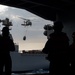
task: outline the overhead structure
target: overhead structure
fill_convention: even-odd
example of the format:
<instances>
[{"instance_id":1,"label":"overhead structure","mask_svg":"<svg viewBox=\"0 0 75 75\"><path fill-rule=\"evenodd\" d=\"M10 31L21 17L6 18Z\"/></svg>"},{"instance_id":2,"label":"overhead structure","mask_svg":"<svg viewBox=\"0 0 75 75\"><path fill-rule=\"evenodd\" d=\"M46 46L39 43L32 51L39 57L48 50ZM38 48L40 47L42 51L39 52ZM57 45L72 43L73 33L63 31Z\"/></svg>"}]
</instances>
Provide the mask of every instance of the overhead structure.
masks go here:
<instances>
[{"instance_id":1,"label":"overhead structure","mask_svg":"<svg viewBox=\"0 0 75 75\"><path fill-rule=\"evenodd\" d=\"M75 9L75 1L73 0L0 0L0 4L1 4L14 7L21 8L29 11L45 19L54 21L59 18L58 17L57 15L63 14L61 15L66 14L67 14L71 12L71 11Z\"/></svg>"}]
</instances>

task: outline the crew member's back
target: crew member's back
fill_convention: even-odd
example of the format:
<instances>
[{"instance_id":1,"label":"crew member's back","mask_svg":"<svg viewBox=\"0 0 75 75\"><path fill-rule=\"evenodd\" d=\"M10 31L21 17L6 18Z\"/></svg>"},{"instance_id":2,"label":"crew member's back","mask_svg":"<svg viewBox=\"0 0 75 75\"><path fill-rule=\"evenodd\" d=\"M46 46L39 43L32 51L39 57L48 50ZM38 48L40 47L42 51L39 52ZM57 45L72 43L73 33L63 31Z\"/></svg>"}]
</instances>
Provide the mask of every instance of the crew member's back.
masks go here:
<instances>
[{"instance_id":1,"label":"crew member's back","mask_svg":"<svg viewBox=\"0 0 75 75\"><path fill-rule=\"evenodd\" d=\"M10 51L14 51L15 50L15 46L13 40L10 39L9 34L9 28L7 27L3 27L2 32L1 41L0 45L1 44L0 58L0 75L4 74L3 73L3 69L5 65L5 75L11 75L12 66L12 62L10 54Z\"/></svg>"},{"instance_id":2,"label":"crew member's back","mask_svg":"<svg viewBox=\"0 0 75 75\"><path fill-rule=\"evenodd\" d=\"M50 62L50 75L62 75L68 73L69 66L68 55L68 54L69 40L65 32L62 32L63 26L62 22L59 21L55 22L53 27L54 31L54 32L50 34L50 38L47 42L43 50L43 52L44 52L48 53L48 57L47 58Z\"/></svg>"}]
</instances>

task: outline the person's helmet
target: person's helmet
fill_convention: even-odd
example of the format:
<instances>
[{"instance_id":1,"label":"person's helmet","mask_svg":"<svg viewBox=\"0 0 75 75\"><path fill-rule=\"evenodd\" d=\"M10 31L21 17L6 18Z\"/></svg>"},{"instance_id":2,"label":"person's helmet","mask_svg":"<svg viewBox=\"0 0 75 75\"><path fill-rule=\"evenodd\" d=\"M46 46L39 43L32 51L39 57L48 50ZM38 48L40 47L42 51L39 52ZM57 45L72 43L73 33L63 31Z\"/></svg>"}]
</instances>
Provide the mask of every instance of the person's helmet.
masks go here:
<instances>
[{"instance_id":1,"label":"person's helmet","mask_svg":"<svg viewBox=\"0 0 75 75\"><path fill-rule=\"evenodd\" d=\"M8 31L9 33L9 28L7 27L3 27L2 32L7 32Z\"/></svg>"},{"instance_id":2,"label":"person's helmet","mask_svg":"<svg viewBox=\"0 0 75 75\"><path fill-rule=\"evenodd\" d=\"M7 27L3 27L2 32L3 37L4 36L8 36L9 34L9 28Z\"/></svg>"}]
</instances>

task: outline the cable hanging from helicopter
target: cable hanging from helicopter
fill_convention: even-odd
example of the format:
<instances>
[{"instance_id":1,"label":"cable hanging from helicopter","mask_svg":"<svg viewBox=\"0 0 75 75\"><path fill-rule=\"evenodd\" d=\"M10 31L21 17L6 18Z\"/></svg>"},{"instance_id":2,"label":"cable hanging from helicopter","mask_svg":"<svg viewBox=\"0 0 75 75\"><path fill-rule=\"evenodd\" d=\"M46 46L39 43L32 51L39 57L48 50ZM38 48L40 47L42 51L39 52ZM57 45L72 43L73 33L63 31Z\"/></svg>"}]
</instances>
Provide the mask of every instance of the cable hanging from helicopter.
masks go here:
<instances>
[{"instance_id":1,"label":"cable hanging from helicopter","mask_svg":"<svg viewBox=\"0 0 75 75\"><path fill-rule=\"evenodd\" d=\"M25 23L21 24L22 26L24 26L24 27L32 26L32 22L29 19L25 19L25 18L19 17L19 18L24 20L23 22ZM26 40L26 33L25 36L23 37L23 40ZM27 30L25 32L27 33ZM28 29L26 28L26 29Z\"/></svg>"}]
</instances>

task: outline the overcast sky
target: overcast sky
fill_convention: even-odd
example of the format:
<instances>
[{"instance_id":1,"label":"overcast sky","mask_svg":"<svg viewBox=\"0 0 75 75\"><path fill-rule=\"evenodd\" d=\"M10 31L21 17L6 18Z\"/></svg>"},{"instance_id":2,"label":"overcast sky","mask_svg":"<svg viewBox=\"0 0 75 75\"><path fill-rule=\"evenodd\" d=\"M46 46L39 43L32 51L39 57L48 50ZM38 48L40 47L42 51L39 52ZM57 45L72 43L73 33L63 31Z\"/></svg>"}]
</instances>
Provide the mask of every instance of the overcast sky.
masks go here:
<instances>
[{"instance_id":1,"label":"overcast sky","mask_svg":"<svg viewBox=\"0 0 75 75\"><path fill-rule=\"evenodd\" d=\"M44 46L47 40L47 37L43 35L44 29L43 30L44 25L49 24L53 24L53 22L49 21L44 19L29 12L25 10L11 7L0 5L0 19L2 20L6 18L7 18L11 19L9 20L12 21L13 25L11 28L13 29L10 31L13 37L15 44L16 42L19 46L19 50L30 50L34 49L34 50L38 49L42 49ZM20 24L22 24L24 20L23 20L17 17L21 17L26 19L30 19L32 23L32 26L29 26L25 27ZM0 23L0 29L2 29L3 25L2 27L2 23ZM26 36L26 40L24 42L23 37Z\"/></svg>"}]
</instances>

